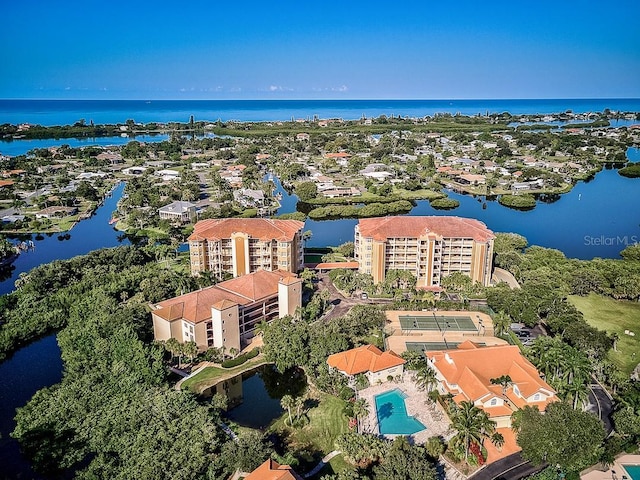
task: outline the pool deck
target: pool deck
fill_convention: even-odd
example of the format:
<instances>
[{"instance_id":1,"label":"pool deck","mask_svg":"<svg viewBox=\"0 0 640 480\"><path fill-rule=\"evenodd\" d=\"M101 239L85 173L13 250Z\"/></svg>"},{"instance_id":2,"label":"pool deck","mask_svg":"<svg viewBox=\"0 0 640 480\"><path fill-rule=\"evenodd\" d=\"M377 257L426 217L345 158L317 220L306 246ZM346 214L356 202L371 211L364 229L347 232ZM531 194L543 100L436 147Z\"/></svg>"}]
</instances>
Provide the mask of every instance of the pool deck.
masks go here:
<instances>
[{"instance_id":1,"label":"pool deck","mask_svg":"<svg viewBox=\"0 0 640 480\"><path fill-rule=\"evenodd\" d=\"M365 399L369 405L369 416L361 423L361 432L379 433L375 400L374 396L396 389L400 390L406 395L405 402L407 413L421 422L427 428L410 436L414 443L423 444L429 438L435 436L442 436L447 440L452 436L449 419L439 404L428 401L427 392L419 390L412 378L414 372L405 372L400 382L387 382L369 387L358 392L358 398ZM384 437L391 439L402 435L385 434Z\"/></svg>"},{"instance_id":2,"label":"pool deck","mask_svg":"<svg viewBox=\"0 0 640 480\"><path fill-rule=\"evenodd\" d=\"M582 472L580 476L581 480L623 480L624 475L628 480L632 480L630 475L624 469L624 465L640 465L640 455L630 455L626 454L616 458L613 466L604 471L595 467L593 467Z\"/></svg>"}]
</instances>

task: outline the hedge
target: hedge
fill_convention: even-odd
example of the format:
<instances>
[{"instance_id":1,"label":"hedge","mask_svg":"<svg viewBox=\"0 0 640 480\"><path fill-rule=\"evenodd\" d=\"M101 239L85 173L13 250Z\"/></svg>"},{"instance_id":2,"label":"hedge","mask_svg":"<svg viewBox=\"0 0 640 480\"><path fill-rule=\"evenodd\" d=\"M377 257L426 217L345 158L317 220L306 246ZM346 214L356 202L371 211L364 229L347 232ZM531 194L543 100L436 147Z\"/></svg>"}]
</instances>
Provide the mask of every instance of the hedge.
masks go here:
<instances>
[{"instance_id":1,"label":"hedge","mask_svg":"<svg viewBox=\"0 0 640 480\"><path fill-rule=\"evenodd\" d=\"M230 368L238 366L255 357L261 352L257 348L245 353L240 355L232 359L222 362L221 365L224 368Z\"/></svg>"}]
</instances>

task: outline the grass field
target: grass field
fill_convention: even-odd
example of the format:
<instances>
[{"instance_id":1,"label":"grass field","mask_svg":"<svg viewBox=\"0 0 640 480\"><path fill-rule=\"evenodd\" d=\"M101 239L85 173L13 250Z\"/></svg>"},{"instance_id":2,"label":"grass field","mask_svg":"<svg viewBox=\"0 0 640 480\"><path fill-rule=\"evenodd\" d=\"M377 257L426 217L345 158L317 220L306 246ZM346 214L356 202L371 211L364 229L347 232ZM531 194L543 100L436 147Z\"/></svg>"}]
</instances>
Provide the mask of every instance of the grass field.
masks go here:
<instances>
[{"instance_id":1,"label":"grass field","mask_svg":"<svg viewBox=\"0 0 640 480\"><path fill-rule=\"evenodd\" d=\"M297 448L309 447L313 450L321 452L321 457L333 451L335 439L341 434L348 431L348 420L343 412L345 401L327 394L316 392L311 395L311 399L317 401L317 405L307 411L309 422L305 427L298 429L293 429L286 427L284 422L287 417L286 413L269 428L275 431L287 431L292 447ZM340 460L336 460L336 468Z\"/></svg>"},{"instance_id":2,"label":"grass field","mask_svg":"<svg viewBox=\"0 0 640 480\"><path fill-rule=\"evenodd\" d=\"M569 296L569 301L583 314L586 321L591 325L599 329L618 334L617 352L609 351L609 358L626 373L630 373L640 361L640 302L619 301L602 295L591 294L586 297L576 296ZM624 330L635 332L635 336L625 335Z\"/></svg>"},{"instance_id":3,"label":"grass field","mask_svg":"<svg viewBox=\"0 0 640 480\"><path fill-rule=\"evenodd\" d=\"M181 385L182 389L189 389L198 395L205 389L215 384L221 380L226 378L230 378L239 374L257 367L266 363L264 356L261 355L249 360L243 364L232 368L224 368L209 366L190 378L184 381Z\"/></svg>"}]
</instances>

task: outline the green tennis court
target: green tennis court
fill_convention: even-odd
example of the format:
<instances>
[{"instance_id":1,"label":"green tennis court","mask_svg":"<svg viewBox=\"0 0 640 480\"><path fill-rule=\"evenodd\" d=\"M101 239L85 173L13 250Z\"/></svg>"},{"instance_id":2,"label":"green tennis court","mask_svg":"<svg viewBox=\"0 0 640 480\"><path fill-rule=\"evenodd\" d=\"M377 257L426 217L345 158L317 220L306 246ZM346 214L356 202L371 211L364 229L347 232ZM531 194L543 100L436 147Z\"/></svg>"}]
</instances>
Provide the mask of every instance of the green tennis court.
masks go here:
<instances>
[{"instance_id":1,"label":"green tennis court","mask_svg":"<svg viewBox=\"0 0 640 480\"><path fill-rule=\"evenodd\" d=\"M477 331L477 328L470 316L465 316L419 315L406 315L404 316L399 316L400 326L403 331L419 330L442 331Z\"/></svg>"},{"instance_id":2,"label":"green tennis court","mask_svg":"<svg viewBox=\"0 0 640 480\"><path fill-rule=\"evenodd\" d=\"M455 342L448 342L406 342L406 346L407 350L420 352L442 350L455 349L460 344Z\"/></svg>"},{"instance_id":3,"label":"green tennis court","mask_svg":"<svg viewBox=\"0 0 640 480\"><path fill-rule=\"evenodd\" d=\"M407 342L405 343L407 350L420 352L433 351L453 349L457 348L460 343L458 342L450 342L444 341L442 342ZM484 345L486 344L481 342L477 345Z\"/></svg>"}]
</instances>

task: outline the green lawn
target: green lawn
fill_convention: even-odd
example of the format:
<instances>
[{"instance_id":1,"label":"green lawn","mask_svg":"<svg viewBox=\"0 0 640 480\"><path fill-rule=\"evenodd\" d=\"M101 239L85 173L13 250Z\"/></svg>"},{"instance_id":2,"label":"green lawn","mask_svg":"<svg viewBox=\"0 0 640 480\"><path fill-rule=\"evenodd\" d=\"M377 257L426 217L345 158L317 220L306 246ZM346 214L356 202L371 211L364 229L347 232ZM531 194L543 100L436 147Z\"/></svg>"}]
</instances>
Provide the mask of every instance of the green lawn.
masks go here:
<instances>
[{"instance_id":1,"label":"green lawn","mask_svg":"<svg viewBox=\"0 0 640 480\"><path fill-rule=\"evenodd\" d=\"M592 293L586 297L576 296L569 296L569 301L583 314L585 319L590 325L610 333L617 333L619 337L617 344L617 352L609 351L609 358L626 373L630 373L640 361L640 302L620 301ZM631 336L624 334L625 330L633 331L637 335Z\"/></svg>"},{"instance_id":2,"label":"green lawn","mask_svg":"<svg viewBox=\"0 0 640 480\"><path fill-rule=\"evenodd\" d=\"M200 372L184 381L181 385L182 390L188 388L197 394L201 393L205 389L213 385L224 378L229 378L267 363L264 356L260 355L238 366L231 368L223 368L211 366L205 368Z\"/></svg>"},{"instance_id":3,"label":"green lawn","mask_svg":"<svg viewBox=\"0 0 640 480\"><path fill-rule=\"evenodd\" d=\"M349 466L344 459L342 455L338 455L331 459L328 464L323 467L317 474L310 478L313 480L320 480L323 476L327 475L331 475L335 474L340 471L343 470Z\"/></svg>"},{"instance_id":4,"label":"green lawn","mask_svg":"<svg viewBox=\"0 0 640 480\"><path fill-rule=\"evenodd\" d=\"M348 420L343 411L346 402L334 396L322 393L318 393L313 400L318 401L318 405L308 410L309 424L300 429L291 429L285 426L284 421L287 417L286 413L270 427L273 431L287 431L290 435L291 442L293 447L301 447L310 446L315 450L321 453L320 458L329 453L335 449L334 442L340 434L348 431ZM336 459L336 467L340 461Z\"/></svg>"}]
</instances>

